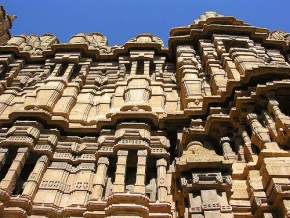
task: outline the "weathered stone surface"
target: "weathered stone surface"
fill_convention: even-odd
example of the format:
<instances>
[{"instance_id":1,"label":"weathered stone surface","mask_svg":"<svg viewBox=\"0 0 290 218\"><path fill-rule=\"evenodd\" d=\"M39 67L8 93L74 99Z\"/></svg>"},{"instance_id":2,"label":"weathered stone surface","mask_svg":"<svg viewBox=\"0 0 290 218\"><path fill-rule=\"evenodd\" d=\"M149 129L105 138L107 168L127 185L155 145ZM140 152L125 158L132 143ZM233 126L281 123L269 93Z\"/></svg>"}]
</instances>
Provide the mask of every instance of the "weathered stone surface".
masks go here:
<instances>
[{"instance_id":1,"label":"weathered stone surface","mask_svg":"<svg viewBox=\"0 0 290 218\"><path fill-rule=\"evenodd\" d=\"M290 59L289 34L279 31L270 33L265 29L253 27L233 17L228 17L212 12L208 12L188 26L171 29L168 49L159 38L147 33L141 34L130 40L125 45L110 47L105 36L100 33L80 34L71 37L68 43L60 43L55 36L48 34L41 36L15 36L10 38L8 33L12 20L1 7L1 30L7 35L0 39L0 84L0 217L87 217L163 217L197 218L218 217L290 217L289 191L290 187L290 102Z\"/></svg>"}]
</instances>

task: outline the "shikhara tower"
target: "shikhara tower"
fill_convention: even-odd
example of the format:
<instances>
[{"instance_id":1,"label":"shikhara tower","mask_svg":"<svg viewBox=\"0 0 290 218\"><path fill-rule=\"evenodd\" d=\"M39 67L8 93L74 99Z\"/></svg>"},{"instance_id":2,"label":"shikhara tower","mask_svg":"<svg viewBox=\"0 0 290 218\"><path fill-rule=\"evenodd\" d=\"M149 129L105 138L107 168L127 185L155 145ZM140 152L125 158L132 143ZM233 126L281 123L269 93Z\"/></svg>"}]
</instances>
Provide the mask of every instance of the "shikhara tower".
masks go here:
<instances>
[{"instance_id":1,"label":"shikhara tower","mask_svg":"<svg viewBox=\"0 0 290 218\"><path fill-rule=\"evenodd\" d=\"M13 19L1 7L0 91L0 217L58 218L62 217L159 218L261 217L265 218L290 217L290 59L289 34L278 31L271 33L265 29L253 27L233 17L223 16L213 12L207 12L189 26L172 29L167 49L159 38L146 33L129 40L125 45L109 47L105 36L100 33L80 34L73 36L68 43L60 43L54 35L32 36L23 35L10 37L8 30Z\"/></svg>"}]
</instances>

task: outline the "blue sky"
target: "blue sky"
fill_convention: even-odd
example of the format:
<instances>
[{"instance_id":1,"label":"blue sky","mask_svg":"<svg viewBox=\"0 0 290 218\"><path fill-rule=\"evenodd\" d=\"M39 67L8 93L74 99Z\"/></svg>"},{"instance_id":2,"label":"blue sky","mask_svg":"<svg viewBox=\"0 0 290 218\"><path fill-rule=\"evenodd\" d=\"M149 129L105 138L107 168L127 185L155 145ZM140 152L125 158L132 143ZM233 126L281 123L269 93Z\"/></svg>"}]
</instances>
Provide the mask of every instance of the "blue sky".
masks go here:
<instances>
[{"instance_id":1,"label":"blue sky","mask_svg":"<svg viewBox=\"0 0 290 218\"><path fill-rule=\"evenodd\" d=\"M187 0L84 0L0 0L0 2L6 9L8 13L17 16L12 31L12 35L23 34L35 34L40 35L46 33L50 33L55 35L59 38L61 42L66 42L73 35L82 32L101 32L107 36L110 45L119 44L123 44L130 39L138 34L145 32L149 32L161 38L166 44L170 29L174 27L188 25L201 14L206 11L216 11L222 14L236 17L256 26L263 27L273 30L282 30L290 33L290 0Z\"/></svg>"}]
</instances>

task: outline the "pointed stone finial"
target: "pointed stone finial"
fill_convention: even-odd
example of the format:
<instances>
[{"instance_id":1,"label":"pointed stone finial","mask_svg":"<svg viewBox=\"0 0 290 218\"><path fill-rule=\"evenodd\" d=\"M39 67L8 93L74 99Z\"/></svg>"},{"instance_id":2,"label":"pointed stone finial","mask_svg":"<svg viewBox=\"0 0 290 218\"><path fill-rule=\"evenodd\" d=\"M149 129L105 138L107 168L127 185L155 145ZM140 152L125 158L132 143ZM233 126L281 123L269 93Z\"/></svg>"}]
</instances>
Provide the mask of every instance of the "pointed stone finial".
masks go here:
<instances>
[{"instance_id":1,"label":"pointed stone finial","mask_svg":"<svg viewBox=\"0 0 290 218\"><path fill-rule=\"evenodd\" d=\"M9 19L11 23L18 17L14 15L8 15L8 19Z\"/></svg>"}]
</instances>

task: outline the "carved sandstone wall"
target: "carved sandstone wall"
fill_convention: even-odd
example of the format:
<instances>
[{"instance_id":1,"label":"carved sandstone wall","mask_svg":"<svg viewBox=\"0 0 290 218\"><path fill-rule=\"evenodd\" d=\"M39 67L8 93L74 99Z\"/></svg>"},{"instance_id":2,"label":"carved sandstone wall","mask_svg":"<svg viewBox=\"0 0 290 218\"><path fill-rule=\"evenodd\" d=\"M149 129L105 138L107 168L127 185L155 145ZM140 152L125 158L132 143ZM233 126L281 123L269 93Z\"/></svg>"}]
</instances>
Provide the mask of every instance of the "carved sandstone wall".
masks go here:
<instances>
[{"instance_id":1,"label":"carved sandstone wall","mask_svg":"<svg viewBox=\"0 0 290 218\"><path fill-rule=\"evenodd\" d=\"M63 217L92 217L107 218L128 217L163 218L260 217L267 218L290 217L290 59L289 34L279 31L271 33L265 29L253 27L233 17L226 17L213 12L207 12L189 26L176 28L171 30L167 49L158 37L147 34L139 35L122 46L109 47L105 36L99 33L79 34L72 37L68 43L60 43L55 36L48 34L41 36L14 36L0 48L0 217L58 218Z\"/></svg>"}]
</instances>

